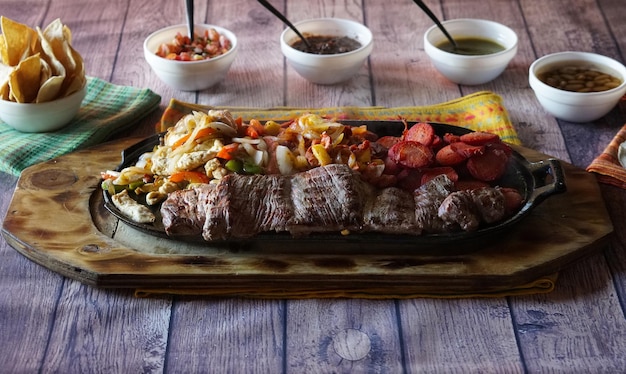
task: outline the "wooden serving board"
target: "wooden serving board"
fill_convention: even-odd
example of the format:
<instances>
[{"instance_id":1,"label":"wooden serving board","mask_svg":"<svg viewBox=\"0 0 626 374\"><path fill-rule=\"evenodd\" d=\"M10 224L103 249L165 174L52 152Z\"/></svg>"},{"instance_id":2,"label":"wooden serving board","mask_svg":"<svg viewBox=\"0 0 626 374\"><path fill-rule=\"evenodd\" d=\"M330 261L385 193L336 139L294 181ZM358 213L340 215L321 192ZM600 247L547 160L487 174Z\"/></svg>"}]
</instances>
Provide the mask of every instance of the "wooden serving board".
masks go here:
<instances>
[{"instance_id":1,"label":"wooden serving board","mask_svg":"<svg viewBox=\"0 0 626 374\"><path fill-rule=\"evenodd\" d=\"M120 222L104 208L99 176L101 171L115 168L121 161L121 151L142 139L124 139L67 155L26 169L20 177L3 224L2 233L8 243L25 256L39 264L63 275L97 287L138 289L142 295L161 292L284 298L303 297L343 297L400 298L422 296L449 297L475 295L498 295L551 291L555 273L592 251L604 247L613 229L594 175L562 162L568 192L549 197L504 236L473 252L450 255L404 251L380 253L371 250L364 252L335 248L301 251L297 248L231 248L198 242L190 243L152 236ZM546 160L548 156L525 148L515 148L530 161ZM442 248L442 253L450 253L452 248Z\"/></svg>"}]
</instances>

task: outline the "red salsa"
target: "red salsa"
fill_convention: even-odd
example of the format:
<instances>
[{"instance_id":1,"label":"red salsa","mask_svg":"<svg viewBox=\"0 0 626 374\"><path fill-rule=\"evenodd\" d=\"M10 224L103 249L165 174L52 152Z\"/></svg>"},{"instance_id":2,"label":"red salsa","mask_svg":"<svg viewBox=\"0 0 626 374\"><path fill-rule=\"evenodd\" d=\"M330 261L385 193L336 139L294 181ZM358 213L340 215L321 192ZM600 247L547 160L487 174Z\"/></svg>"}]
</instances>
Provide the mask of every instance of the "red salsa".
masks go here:
<instances>
[{"instance_id":1,"label":"red salsa","mask_svg":"<svg viewBox=\"0 0 626 374\"><path fill-rule=\"evenodd\" d=\"M177 33L173 41L169 43L162 43L156 51L156 55L168 59L182 61L194 61L210 59L224 54L232 48L231 42L228 38L212 28L204 31L203 35L194 34L194 40L192 41L189 36Z\"/></svg>"}]
</instances>

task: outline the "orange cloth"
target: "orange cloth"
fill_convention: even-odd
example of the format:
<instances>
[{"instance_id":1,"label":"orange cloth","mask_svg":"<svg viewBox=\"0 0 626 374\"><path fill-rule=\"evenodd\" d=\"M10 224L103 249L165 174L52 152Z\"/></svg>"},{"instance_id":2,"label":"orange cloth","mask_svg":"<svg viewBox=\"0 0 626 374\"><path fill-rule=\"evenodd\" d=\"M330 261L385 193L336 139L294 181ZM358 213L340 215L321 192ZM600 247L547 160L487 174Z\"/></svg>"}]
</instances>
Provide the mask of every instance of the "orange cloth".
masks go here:
<instances>
[{"instance_id":1,"label":"orange cloth","mask_svg":"<svg viewBox=\"0 0 626 374\"><path fill-rule=\"evenodd\" d=\"M603 183L613 185L622 188L626 188L626 170L620 163L618 159L618 151L621 143L626 142L626 125L624 125L601 154L596 158L592 162L587 168L587 171L596 173L599 181Z\"/></svg>"}]
</instances>

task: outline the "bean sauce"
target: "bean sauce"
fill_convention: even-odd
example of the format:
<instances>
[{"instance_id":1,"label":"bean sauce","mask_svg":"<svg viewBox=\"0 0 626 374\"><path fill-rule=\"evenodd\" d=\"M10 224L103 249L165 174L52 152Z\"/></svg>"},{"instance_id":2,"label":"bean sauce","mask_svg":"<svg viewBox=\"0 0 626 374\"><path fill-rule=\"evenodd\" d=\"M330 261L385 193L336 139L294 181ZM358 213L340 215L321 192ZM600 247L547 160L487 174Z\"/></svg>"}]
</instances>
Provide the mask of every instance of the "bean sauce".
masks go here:
<instances>
[{"instance_id":1,"label":"bean sauce","mask_svg":"<svg viewBox=\"0 0 626 374\"><path fill-rule=\"evenodd\" d=\"M357 49L361 47L361 43L356 40L349 37L343 36L304 35L312 47L310 50L300 38L290 45L296 49L303 52L315 54L321 54L325 55L330 54L337 54L346 53Z\"/></svg>"},{"instance_id":2,"label":"bean sauce","mask_svg":"<svg viewBox=\"0 0 626 374\"><path fill-rule=\"evenodd\" d=\"M556 68L543 73L537 76L541 81L553 87L567 91L578 92L599 92L609 90L619 86L623 81L610 74L599 71L593 68L582 66L569 65Z\"/></svg>"}]
</instances>

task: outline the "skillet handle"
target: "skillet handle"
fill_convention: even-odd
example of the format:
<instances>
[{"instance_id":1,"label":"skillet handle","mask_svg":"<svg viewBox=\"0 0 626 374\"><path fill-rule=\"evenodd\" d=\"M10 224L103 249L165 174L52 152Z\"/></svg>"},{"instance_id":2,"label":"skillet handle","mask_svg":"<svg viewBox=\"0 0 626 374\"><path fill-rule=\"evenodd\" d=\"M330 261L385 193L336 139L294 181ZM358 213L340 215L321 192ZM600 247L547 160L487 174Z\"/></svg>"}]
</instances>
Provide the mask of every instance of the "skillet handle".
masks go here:
<instances>
[{"instance_id":1,"label":"skillet handle","mask_svg":"<svg viewBox=\"0 0 626 374\"><path fill-rule=\"evenodd\" d=\"M556 159L551 158L549 159L540 161L529 164L529 168L536 180L542 183L533 190L529 200L535 204L537 204L541 202L551 195L565 192L567 188L566 187L564 175L560 161ZM549 175L553 178L550 183L546 184L546 180Z\"/></svg>"}]
</instances>

